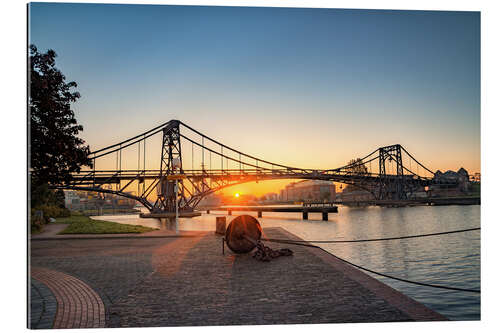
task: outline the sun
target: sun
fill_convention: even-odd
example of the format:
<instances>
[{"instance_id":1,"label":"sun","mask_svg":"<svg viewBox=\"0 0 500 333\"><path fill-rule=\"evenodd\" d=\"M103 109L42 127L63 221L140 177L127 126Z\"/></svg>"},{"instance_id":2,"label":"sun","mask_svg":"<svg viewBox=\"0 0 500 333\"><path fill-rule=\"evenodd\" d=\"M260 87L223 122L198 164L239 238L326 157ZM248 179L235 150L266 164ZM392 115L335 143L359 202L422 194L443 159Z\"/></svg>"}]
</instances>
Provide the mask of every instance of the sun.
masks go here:
<instances>
[{"instance_id":1,"label":"sun","mask_svg":"<svg viewBox=\"0 0 500 333\"><path fill-rule=\"evenodd\" d=\"M235 193L234 197L235 196L237 198L241 195L239 193Z\"/></svg>"}]
</instances>

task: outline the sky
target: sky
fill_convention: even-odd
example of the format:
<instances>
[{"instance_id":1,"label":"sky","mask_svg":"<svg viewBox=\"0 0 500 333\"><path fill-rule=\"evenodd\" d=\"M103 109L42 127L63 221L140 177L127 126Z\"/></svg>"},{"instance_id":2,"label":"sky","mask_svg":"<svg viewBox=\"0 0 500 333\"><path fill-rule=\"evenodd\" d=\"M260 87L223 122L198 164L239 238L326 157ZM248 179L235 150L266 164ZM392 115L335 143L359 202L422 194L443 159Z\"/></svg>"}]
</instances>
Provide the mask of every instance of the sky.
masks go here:
<instances>
[{"instance_id":1,"label":"sky","mask_svg":"<svg viewBox=\"0 0 500 333\"><path fill-rule=\"evenodd\" d=\"M445 171L463 167L471 173L480 171L480 12L351 10L329 9L222 7L32 3L29 8L29 41L43 51L54 49L58 55L57 66L69 80L76 81L81 97L74 107L76 118L84 127L81 137L95 150L131 137L172 119L178 119L207 135L241 151L274 162L295 167L329 169L345 165L350 159L366 155L379 147L399 143L430 169ZM286 183L274 181L235 187L227 191L260 194L278 190ZM147 165L158 169L160 146L155 159L148 160Z\"/></svg>"}]
</instances>

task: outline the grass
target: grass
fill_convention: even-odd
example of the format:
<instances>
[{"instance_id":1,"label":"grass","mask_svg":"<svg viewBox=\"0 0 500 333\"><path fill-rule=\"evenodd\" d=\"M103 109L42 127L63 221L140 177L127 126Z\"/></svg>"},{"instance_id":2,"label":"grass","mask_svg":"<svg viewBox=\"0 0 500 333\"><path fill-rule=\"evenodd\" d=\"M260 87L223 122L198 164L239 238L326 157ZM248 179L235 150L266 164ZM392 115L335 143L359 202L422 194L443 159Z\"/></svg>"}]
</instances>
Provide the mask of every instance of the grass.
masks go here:
<instances>
[{"instance_id":1,"label":"grass","mask_svg":"<svg viewBox=\"0 0 500 333\"><path fill-rule=\"evenodd\" d=\"M113 222L89 219L89 217L82 215L72 215L69 217L57 218L55 223L65 224L69 224L67 228L66 228L58 234L105 234L128 233L141 233L155 230L157 229L136 225L121 224Z\"/></svg>"}]
</instances>

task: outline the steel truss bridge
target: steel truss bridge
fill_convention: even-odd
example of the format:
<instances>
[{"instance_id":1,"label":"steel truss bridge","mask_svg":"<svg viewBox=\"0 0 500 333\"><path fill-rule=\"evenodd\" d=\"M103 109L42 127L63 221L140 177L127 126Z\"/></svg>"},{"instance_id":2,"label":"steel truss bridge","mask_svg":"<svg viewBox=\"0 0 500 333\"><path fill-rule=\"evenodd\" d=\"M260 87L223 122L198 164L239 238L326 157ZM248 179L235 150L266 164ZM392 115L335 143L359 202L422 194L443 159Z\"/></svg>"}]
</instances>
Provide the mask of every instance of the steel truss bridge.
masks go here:
<instances>
[{"instance_id":1,"label":"steel truss bridge","mask_svg":"<svg viewBox=\"0 0 500 333\"><path fill-rule=\"evenodd\" d=\"M97 192L118 195L138 201L153 213L169 213L174 212L177 203L180 212L192 212L204 197L223 188L244 183L278 179L321 180L349 184L370 192L375 200L407 200L411 194L427 186L435 184L434 173L414 158L405 148L398 144L379 148L353 163L334 169L317 170L292 167L270 162L242 152L221 143L207 136L178 120L172 120L148 131L123 141L95 151L90 154L93 164L92 168L72 175L70 182L53 186L54 188ZM147 141L151 142L154 136L161 138L161 149L159 169L145 168L151 157L146 153ZM125 167L121 156L126 154L130 157L131 153L137 157L137 167ZM177 198L174 189L175 180L170 176L180 174L184 176L179 182ZM96 165L105 165L98 169ZM454 184L443 184L450 186Z\"/></svg>"}]
</instances>

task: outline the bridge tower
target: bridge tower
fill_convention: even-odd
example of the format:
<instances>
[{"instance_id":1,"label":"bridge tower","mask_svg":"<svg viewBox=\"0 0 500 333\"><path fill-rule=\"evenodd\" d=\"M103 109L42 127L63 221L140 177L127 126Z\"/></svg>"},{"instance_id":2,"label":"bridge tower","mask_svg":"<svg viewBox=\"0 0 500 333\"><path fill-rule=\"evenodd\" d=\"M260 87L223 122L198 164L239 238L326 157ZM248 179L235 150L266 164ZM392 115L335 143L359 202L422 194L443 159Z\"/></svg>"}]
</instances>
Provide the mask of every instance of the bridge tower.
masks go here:
<instances>
[{"instance_id":1,"label":"bridge tower","mask_svg":"<svg viewBox=\"0 0 500 333\"><path fill-rule=\"evenodd\" d=\"M179 181L178 197L176 201L175 186L175 181L167 178L172 175L177 174L183 174L182 161L179 121L173 119L163 130L163 134L161 156L160 174L157 186L157 199L153 207L153 212L175 212L176 204L182 205L186 201L182 180Z\"/></svg>"},{"instance_id":2,"label":"bridge tower","mask_svg":"<svg viewBox=\"0 0 500 333\"><path fill-rule=\"evenodd\" d=\"M379 182L378 195L380 200L386 200L390 199L395 200L403 200L407 198L407 187L405 181L403 162L400 144L388 146L379 148ZM387 174L386 163L392 161L396 163L396 174Z\"/></svg>"}]
</instances>

